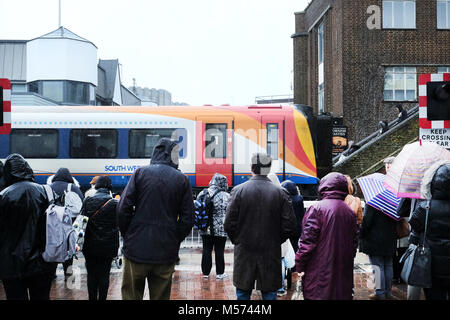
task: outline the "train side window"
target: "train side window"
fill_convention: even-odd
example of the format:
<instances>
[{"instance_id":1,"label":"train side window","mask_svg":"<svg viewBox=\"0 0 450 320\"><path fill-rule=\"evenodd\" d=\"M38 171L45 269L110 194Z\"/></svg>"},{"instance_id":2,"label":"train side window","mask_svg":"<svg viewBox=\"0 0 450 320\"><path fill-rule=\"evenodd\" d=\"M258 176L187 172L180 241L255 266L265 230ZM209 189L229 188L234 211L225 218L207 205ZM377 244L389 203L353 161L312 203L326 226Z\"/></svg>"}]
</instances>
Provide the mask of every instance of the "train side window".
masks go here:
<instances>
[{"instance_id":1,"label":"train side window","mask_svg":"<svg viewBox=\"0 0 450 320\"><path fill-rule=\"evenodd\" d=\"M267 126L267 154L274 160L278 159L278 135L279 137L278 130L278 124L276 123L267 123L266 128Z\"/></svg>"},{"instance_id":2,"label":"train side window","mask_svg":"<svg viewBox=\"0 0 450 320\"><path fill-rule=\"evenodd\" d=\"M73 129L70 133L70 154L71 158L114 158L117 156L118 142L118 135L117 130L111 129Z\"/></svg>"},{"instance_id":3,"label":"train side window","mask_svg":"<svg viewBox=\"0 0 450 320\"><path fill-rule=\"evenodd\" d=\"M58 155L58 131L55 129L13 129L10 134L10 153L16 153L20 154L25 158L56 158Z\"/></svg>"},{"instance_id":4,"label":"train side window","mask_svg":"<svg viewBox=\"0 0 450 320\"><path fill-rule=\"evenodd\" d=\"M168 138L179 143L180 147L179 156L181 158L185 158L187 149L187 133L186 129L181 128L177 129L156 128L154 129L131 129L129 132L129 158L151 158L153 153L153 149L161 138Z\"/></svg>"},{"instance_id":5,"label":"train side window","mask_svg":"<svg viewBox=\"0 0 450 320\"><path fill-rule=\"evenodd\" d=\"M205 158L226 158L227 152L226 147L227 149L227 124L216 124L210 123L206 125L205 148Z\"/></svg>"}]
</instances>

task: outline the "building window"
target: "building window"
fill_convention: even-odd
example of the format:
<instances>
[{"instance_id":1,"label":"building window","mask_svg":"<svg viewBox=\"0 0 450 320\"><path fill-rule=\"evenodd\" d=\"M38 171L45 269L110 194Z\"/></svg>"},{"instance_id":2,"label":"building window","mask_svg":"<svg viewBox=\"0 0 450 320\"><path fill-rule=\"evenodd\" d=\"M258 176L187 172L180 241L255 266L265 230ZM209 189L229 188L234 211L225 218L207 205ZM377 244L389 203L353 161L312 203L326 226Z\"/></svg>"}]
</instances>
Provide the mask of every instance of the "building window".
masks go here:
<instances>
[{"instance_id":1,"label":"building window","mask_svg":"<svg viewBox=\"0 0 450 320\"><path fill-rule=\"evenodd\" d=\"M450 66L445 66L443 67L438 67L438 73L450 73Z\"/></svg>"},{"instance_id":2,"label":"building window","mask_svg":"<svg viewBox=\"0 0 450 320\"><path fill-rule=\"evenodd\" d=\"M438 0L437 3L437 28L440 29L450 29L450 0Z\"/></svg>"},{"instance_id":3,"label":"building window","mask_svg":"<svg viewBox=\"0 0 450 320\"><path fill-rule=\"evenodd\" d=\"M96 103L93 99L94 94L92 93L94 87L88 83L66 80L62 81L48 80L40 80L28 83L28 91L39 94L56 102L64 104L87 105Z\"/></svg>"},{"instance_id":4,"label":"building window","mask_svg":"<svg viewBox=\"0 0 450 320\"><path fill-rule=\"evenodd\" d=\"M58 155L58 131L54 129L13 129L10 135L10 153L16 153L20 154L25 158L56 158Z\"/></svg>"},{"instance_id":5,"label":"building window","mask_svg":"<svg viewBox=\"0 0 450 320\"><path fill-rule=\"evenodd\" d=\"M43 81L42 84L42 96L46 97L54 101L59 102L63 102L64 92L63 82L61 81Z\"/></svg>"},{"instance_id":6,"label":"building window","mask_svg":"<svg viewBox=\"0 0 450 320\"><path fill-rule=\"evenodd\" d=\"M206 124L205 150L205 158L226 158L227 124Z\"/></svg>"},{"instance_id":7,"label":"building window","mask_svg":"<svg viewBox=\"0 0 450 320\"><path fill-rule=\"evenodd\" d=\"M416 8L415 1L410 1L394 0L392 1L383 1L383 28L390 29L412 29L416 28Z\"/></svg>"},{"instance_id":8,"label":"building window","mask_svg":"<svg viewBox=\"0 0 450 320\"><path fill-rule=\"evenodd\" d=\"M179 154L179 158L186 158L185 150L187 150L186 146L187 138L187 133L186 129L131 129L129 133L129 158L151 158L153 153L154 148L158 142L162 138L168 138L178 143L180 147Z\"/></svg>"},{"instance_id":9,"label":"building window","mask_svg":"<svg viewBox=\"0 0 450 320\"><path fill-rule=\"evenodd\" d=\"M324 63L323 62L324 58L324 27L323 22L318 28L318 64Z\"/></svg>"},{"instance_id":10,"label":"building window","mask_svg":"<svg viewBox=\"0 0 450 320\"><path fill-rule=\"evenodd\" d=\"M319 85L318 92L318 113L320 114L324 112L325 111L324 104L324 85L323 83Z\"/></svg>"},{"instance_id":11,"label":"building window","mask_svg":"<svg viewBox=\"0 0 450 320\"><path fill-rule=\"evenodd\" d=\"M278 139L279 135L278 130L278 124L276 123L268 123L267 126L267 154L274 160L278 159Z\"/></svg>"},{"instance_id":12,"label":"building window","mask_svg":"<svg viewBox=\"0 0 450 320\"><path fill-rule=\"evenodd\" d=\"M417 101L417 84L416 67L387 67L385 75L384 98L385 101Z\"/></svg>"},{"instance_id":13,"label":"building window","mask_svg":"<svg viewBox=\"0 0 450 320\"><path fill-rule=\"evenodd\" d=\"M324 104L324 25L323 23L319 26L318 31L318 114L320 114L325 111Z\"/></svg>"},{"instance_id":14,"label":"building window","mask_svg":"<svg viewBox=\"0 0 450 320\"><path fill-rule=\"evenodd\" d=\"M110 129L73 129L70 133L70 158L115 158L117 155L117 149L118 141L117 143L118 134L116 130Z\"/></svg>"}]
</instances>

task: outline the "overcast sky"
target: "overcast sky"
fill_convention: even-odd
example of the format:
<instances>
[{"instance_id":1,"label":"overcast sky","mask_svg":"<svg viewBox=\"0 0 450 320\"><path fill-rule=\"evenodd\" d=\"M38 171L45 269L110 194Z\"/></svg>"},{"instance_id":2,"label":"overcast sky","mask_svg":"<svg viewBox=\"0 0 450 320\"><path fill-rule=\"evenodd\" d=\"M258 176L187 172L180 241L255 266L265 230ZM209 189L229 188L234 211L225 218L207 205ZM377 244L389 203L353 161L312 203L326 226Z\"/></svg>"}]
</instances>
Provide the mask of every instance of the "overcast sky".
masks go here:
<instances>
[{"instance_id":1,"label":"overcast sky","mask_svg":"<svg viewBox=\"0 0 450 320\"><path fill-rule=\"evenodd\" d=\"M254 104L256 96L292 94L293 49L291 36L295 31L295 20L294 13L305 9L310 0L117 0L62 0L62 25L78 35L91 41L98 46L98 59L118 59L122 66L122 83L127 87L132 86L135 77L137 86L161 89L165 89L172 93L172 101L185 102L191 105L216 104ZM0 0L0 39L31 40L58 28L58 0Z\"/></svg>"}]
</instances>

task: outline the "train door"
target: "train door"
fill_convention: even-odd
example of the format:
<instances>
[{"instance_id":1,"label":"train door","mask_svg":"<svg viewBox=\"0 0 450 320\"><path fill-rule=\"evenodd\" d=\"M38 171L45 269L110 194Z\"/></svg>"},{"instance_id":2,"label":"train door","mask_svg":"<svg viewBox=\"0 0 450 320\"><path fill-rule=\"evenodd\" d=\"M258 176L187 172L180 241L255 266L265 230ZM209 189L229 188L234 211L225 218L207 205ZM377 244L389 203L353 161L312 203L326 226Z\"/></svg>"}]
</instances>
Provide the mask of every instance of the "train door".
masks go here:
<instances>
[{"instance_id":1,"label":"train door","mask_svg":"<svg viewBox=\"0 0 450 320\"><path fill-rule=\"evenodd\" d=\"M228 185L232 186L233 168L233 117L227 116L216 116L214 117L197 117L196 140L196 186L208 186L213 174L217 172L227 177Z\"/></svg>"},{"instance_id":2,"label":"train door","mask_svg":"<svg viewBox=\"0 0 450 320\"><path fill-rule=\"evenodd\" d=\"M283 116L262 116L262 120L261 120L263 136L262 137L262 143L266 146L266 150L267 154L271 156L272 160L272 168L271 172L273 172L277 174L280 179L285 180L286 169L285 166L285 121Z\"/></svg>"}]
</instances>

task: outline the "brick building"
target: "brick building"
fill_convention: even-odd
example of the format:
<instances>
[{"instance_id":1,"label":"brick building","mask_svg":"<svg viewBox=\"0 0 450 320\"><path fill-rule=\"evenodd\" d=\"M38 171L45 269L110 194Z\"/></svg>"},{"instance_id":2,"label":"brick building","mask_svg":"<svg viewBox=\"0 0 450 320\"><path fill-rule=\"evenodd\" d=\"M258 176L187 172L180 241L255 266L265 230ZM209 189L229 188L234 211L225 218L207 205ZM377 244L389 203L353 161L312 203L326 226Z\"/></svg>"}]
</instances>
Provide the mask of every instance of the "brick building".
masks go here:
<instances>
[{"instance_id":1,"label":"brick building","mask_svg":"<svg viewBox=\"0 0 450 320\"><path fill-rule=\"evenodd\" d=\"M335 118L343 117L343 124L349 127L349 139L357 141L375 131L380 120L390 121L396 118L398 113L396 105L401 104L406 110L417 105L418 97L417 81L420 73L450 72L450 0L357 0L312 0L304 11L295 13L295 33L292 37L294 46L294 103L311 105L316 113L331 112Z\"/></svg>"}]
</instances>

